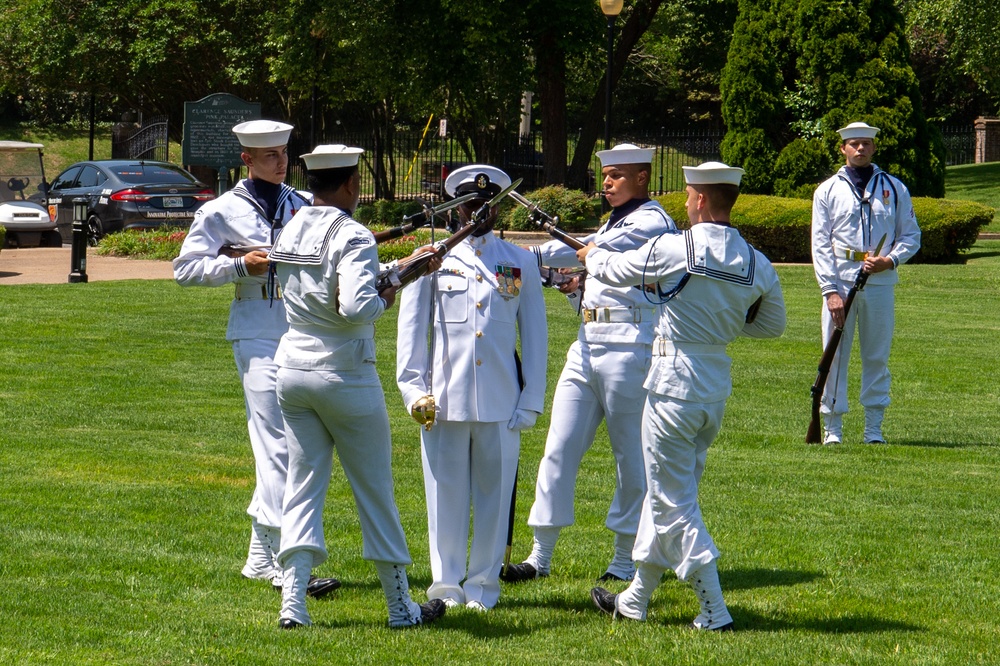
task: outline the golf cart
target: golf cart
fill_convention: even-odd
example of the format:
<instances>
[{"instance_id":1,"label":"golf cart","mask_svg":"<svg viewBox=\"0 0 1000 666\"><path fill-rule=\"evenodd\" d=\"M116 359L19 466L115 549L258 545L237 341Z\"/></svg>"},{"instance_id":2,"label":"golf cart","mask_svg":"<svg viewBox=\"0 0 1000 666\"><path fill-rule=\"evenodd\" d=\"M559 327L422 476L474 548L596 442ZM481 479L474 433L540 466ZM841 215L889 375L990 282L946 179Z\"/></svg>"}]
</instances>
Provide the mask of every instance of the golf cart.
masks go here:
<instances>
[{"instance_id":1,"label":"golf cart","mask_svg":"<svg viewBox=\"0 0 1000 666\"><path fill-rule=\"evenodd\" d=\"M41 144L16 141L0 141L0 225L6 229L5 247L24 247L37 246L60 247L62 242L54 220L50 217L47 207L46 197L49 185L45 179Z\"/></svg>"}]
</instances>

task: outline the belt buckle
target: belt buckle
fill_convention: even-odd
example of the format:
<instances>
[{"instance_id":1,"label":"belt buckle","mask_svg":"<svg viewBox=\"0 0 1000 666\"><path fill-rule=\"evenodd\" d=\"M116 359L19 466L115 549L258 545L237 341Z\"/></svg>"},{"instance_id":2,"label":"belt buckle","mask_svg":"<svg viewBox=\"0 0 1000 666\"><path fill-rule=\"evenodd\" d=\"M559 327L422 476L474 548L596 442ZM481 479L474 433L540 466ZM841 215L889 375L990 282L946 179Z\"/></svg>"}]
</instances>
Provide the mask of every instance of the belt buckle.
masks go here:
<instances>
[{"instance_id":1,"label":"belt buckle","mask_svg":"<svg viewBox=\"0 0 1000 666\"><path fill-rule=\"evenodd\" d=\"M632 307L632 323L641 323L642 319L642 309L639 307Z\"/></svg>"},{"instance_id":2,"label":"belt buckle","mask_svg":"<svg viewBox=\"0 0 1000 666\"><path fill-rule=\"evenodd\" d=\"M583 319L584 323L590 323L596 320L596 309L583 309Z\"/></svg>"}]
</instances>

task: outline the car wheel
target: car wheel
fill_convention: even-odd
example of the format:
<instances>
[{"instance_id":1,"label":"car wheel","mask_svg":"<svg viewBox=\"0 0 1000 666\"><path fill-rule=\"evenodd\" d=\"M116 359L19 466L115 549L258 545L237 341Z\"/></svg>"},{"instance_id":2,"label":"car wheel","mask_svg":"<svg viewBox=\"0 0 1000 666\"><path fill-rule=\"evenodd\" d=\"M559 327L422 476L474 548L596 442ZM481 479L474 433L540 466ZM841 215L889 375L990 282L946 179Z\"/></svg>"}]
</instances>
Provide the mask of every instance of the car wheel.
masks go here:
<instances>
[{"instance_id":1,"label":"car wheel","mask_svg":"<svg viewBox=\"0 0 1000 666\"><path fill-rule=\"evenodd\" d=\"M95 248L99 243L100 239L105 235L102 222L98 216L92 214L87 221L87 237L88 245Z\"/></svg>"}]
</instances>

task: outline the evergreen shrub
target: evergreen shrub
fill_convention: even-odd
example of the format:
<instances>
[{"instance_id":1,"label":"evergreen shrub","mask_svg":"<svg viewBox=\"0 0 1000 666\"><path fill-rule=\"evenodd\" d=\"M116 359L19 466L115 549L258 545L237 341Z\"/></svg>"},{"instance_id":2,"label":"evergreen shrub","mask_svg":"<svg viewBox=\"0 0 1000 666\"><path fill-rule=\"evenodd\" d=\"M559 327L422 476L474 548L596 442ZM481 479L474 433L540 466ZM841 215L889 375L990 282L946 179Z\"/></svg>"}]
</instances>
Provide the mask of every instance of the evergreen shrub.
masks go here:
<instances>
[{"instance_id":1,"label":"evergreen shrub","mask_svg":"<svg viewBox=\"0 0 1000 666\"><path fill-rule=\"evenodd\" d=\"M558 219L558 227L567 232L578 232L588 230L595 226L595 222L599 216L599 201L591 198L581 191L558 186L548 186L522 195L547 214ZM512 231L539 231L540 228L528 219L528 211L524 206L517 205L502 212L497 226Z\"/></svg>"}]
</instances>

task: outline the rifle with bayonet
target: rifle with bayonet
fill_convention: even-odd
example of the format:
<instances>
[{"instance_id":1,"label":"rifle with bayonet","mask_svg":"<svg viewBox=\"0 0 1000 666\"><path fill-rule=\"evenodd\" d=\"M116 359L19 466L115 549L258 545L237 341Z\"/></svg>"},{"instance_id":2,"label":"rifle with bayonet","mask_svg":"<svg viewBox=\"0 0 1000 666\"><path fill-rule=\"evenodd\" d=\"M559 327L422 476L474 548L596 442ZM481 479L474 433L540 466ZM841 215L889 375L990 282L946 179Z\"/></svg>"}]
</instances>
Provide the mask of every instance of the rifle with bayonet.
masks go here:
<instances>
[{"instance_id":1,"label":"rifle with bayonet","mask_svg":"<svg viewBox=\"0 0 1000 666\"><path fill-rule=\"evenodd\" d=\"M820 425L821 419L820 408L825 387L833 361L839 347L843 332L843 326L835 327L820 359L816 381L811 388L812 400L811 420L807 429L806 443L818 443L822 442ZM863 266L848 293L844 303L844 326L846 326L848 316L856 294L864 288L870 274L864 271ZM884 234L872 255L879 256L886 238Z\"/></svg>"},{"instance_id":2,"label":"rifle with bayonet","mask_svg":"<svg viewBox=\"0 0 1000 666\"><path fill-rule=\"evenodd\" d=\"M575 250L583 249L585 244L557 228L558 219L549 215L542 210L535 204L516 192L511 192L510 195L516 202L528 209L529 220L547 232L554 238L562 242Z\"/></svg>"},{"instance_id":3,"label":"rifle with bayonet","mask_svg":"<svg viewBox=\"0 0 1000 666\"><path fill-rule=\"evenodd\" d=\"M422 210L404 217L402 225L386 230L373 233L377 244L398 238L428 224L435 217L473 199L478 195L470 193L432 207L418 199L422 205Z\"/></svg>"},{"instance_id":4,"label":"rifle with bayonet","mask_svg":"<svg viewBox=\"0 0 1000 666\"><path fill-rule=\"evenodd\" d=\"M470 223L436 245L433 251L423 253L402 265L398 265L380 273L376 281L376 290L380 292L384 289L394 286L399 290L426 273L427 265L435 258L440 258L474 232L487 224L489 216L490 209L501 201L521 183L522 179L518 179L477 210L471 217Z\"/></svg>"}]
</instances>

